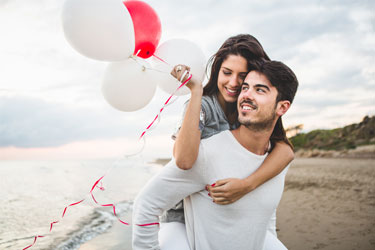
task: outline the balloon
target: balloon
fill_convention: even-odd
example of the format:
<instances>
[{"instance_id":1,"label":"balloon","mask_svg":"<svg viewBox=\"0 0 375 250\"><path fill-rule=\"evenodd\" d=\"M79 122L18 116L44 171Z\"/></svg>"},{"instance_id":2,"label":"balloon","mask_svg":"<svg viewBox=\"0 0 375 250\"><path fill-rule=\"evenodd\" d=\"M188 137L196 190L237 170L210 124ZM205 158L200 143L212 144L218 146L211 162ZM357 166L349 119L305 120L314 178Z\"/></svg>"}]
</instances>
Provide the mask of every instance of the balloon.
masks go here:
<instances>
[{"instance_id":1,"label":"balloon","mask_svg":"<svg viewBox=\"0 0 375 250\"><path fill-rule=\"evenodd\" d=\"M161 24L160 20L158 16L151 6L146 3L142 1L134 0L126 1L124 3L128 10L131 16L134 25L135 39L135 46L134 55L144 58L148 58L153 55L158 44L161 36ZM138 53L139 49L141 51Z\"/></svg>"},{"instance_id":2,"label":"balloon","mask_svg":"<svg viewBox=\"0 0 375 250\"><path fill-rule=\"evenodd\" d=\"M67 0L64 4L62 12L62 21L65 37L73 48L83 55L93 59L105 61L120 61L125 59L132 55L135 46L134 37L134 30L131 17L126 7L118 0Z\"/></svg>"},{"instance_id":3,"label":"balloon","mask_svg":"<svg viewBox=\"0 0 375 250\"><path fill-rule=\"evenodd\" d=\"M206 59L202 50L194 43L190 41L183 39L171 39L161 44L156 50L154 54L155 56L152 60L155 69L165 72L167 73L163 74L159 74L157 80L158 86L165 91L171 95L182 83L178 81L170 74L172 67L178 64L183 64L188 66L192 69L190 71L195 79L199 81L203 82L205 74L205 69ZM185 95L190 93L189 89L184 86L175 95Z\"/></svg>"},{"instance_id":4,"label":"balloon","mask_svg":"<svg viewBox=\"0 0 375 250\"><path fill-rule=\"evenodd\" d=\"M140 58L135 59L131 58L125 60L126 61L110 63L106 70L102 86L102 92L106 101L116 109L127 112L134 111L142 108L148 104L154 95L156 88L156 84L152 81L153 75L153 71L146 68L150 68L150 66L146 61Z\"/></svg>"}]
</instances>

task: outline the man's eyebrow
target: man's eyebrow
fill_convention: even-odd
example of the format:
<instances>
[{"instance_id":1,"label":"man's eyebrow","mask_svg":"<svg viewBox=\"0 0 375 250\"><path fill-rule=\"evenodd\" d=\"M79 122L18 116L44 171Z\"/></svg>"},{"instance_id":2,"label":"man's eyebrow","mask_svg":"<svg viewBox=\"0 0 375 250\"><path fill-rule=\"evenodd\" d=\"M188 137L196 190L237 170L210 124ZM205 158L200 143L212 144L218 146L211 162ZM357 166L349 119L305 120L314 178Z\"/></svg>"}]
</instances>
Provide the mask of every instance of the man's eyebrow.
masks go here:
<instances>
[{"instance_id":1,"label":"man's eyebrow","mask_svg":"<svg viewBox=\"0 0 375 250\"><path fill-rule=\"evenodd\" d=\"M270 89L267 85L261 84L257 84L253 87L259 87L257 88L261 87L259 88L264 88L268 90L269 92L270 90Z\"/></svg>"},{"instance_id":2,"label":"man's eyebrow","mask_svg":"<svg viewBox=\"0 0 375 250\"><path fill-rule=\"evenodd\" d=\"M243 85L249 86L250 85L246 82L244 82L241 84L241 88Z\"/></svg>"}]
</instances>

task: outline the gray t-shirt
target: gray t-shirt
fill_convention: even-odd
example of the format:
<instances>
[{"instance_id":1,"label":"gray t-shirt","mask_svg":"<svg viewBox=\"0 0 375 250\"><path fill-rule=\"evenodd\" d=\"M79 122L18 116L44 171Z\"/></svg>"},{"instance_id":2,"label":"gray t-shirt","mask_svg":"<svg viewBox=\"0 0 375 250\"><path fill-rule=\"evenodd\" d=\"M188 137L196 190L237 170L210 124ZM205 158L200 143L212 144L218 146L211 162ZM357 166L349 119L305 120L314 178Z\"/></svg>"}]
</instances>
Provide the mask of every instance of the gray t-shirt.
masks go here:
<instances>
[{"instance_id":1,"label":"gray t-shirt","mask_svg":"<svg viewBox=\"0 0 375 250\"><path fill-rule=\"evenodd\" d=\"M239 124L238 123L232 124L229 123L226 116L219 103L216 95L211 96L203 96L202 101L200 114L199 129L201 132L201 140L212 136L222 131L228 130L232 130L237 128ZM161 218L161 222L178 222L185 223L183 205L183 201L181 201L173 208L163 213ZM185 115L188 101L186 102L182 118L179 123L175 132L172 136L172 140L176 138L183 121Z\"/></svg>"}]
</instances>

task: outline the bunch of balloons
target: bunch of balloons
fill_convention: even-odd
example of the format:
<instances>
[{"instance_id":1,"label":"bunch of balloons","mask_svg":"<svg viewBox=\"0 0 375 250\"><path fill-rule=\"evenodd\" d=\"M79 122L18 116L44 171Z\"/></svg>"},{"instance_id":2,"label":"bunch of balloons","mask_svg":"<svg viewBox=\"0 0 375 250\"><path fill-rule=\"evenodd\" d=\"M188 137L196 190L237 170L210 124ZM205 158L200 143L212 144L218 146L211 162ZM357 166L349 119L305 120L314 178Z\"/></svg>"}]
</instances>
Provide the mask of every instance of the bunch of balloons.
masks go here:
<instances>
[{"instance_id":1,"label":"bunch of balloons","mask_svg":"<svg viewBox=\"0 0 375 250\"><path fill-rule=\"evenodd\" d=\"M62 20L65 37L72 47L81 54L92 59L110 62L106 70L103 81L102 92L107 102L116 109L129 112L141 109L149 103L154 95L157 85L169 94L173 94L181 83L169 74L174 65L183 64L190 66L192 74L199 80L204 80L205 57L201 49L193 42L183 39L171 39L158 46L161 35L161 23L159 17L152 7L143 1L131 0L123 2L119 0L66 0L62 13ZM190 93L185 86L175 94L181 95Z\"/></svg>"}]
</instances>

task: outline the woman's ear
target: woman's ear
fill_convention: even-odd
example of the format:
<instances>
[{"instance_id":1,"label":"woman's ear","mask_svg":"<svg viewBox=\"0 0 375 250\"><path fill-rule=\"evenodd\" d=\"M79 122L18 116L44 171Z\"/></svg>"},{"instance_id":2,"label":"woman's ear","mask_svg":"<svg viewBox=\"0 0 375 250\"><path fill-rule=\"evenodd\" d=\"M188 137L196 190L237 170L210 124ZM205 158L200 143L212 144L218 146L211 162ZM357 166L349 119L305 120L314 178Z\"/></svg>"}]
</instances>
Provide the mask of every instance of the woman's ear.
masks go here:
<instances>
[{"instance_id":1,"label":"woman's ear","mask_svg":"<svg viewBox=\"0 0 375 250\"><path fill-rule=\"evenodd\" d=\"M291 104L290 101L284 100L280 101L279 101L277 105L276 114L279 116L281 116L285 114L288 110Z\"/></svg>"}]
</instances>

